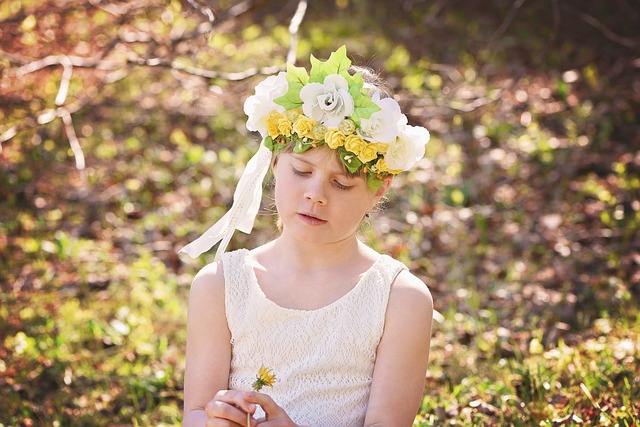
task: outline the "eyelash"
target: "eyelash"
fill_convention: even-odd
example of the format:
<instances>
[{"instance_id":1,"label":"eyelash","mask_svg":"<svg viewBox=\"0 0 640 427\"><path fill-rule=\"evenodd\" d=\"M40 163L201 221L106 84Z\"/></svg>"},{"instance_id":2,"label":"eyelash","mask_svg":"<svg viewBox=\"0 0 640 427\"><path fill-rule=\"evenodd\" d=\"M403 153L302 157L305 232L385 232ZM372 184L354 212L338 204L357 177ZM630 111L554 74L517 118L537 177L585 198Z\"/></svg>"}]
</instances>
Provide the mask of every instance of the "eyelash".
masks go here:
<instances>
[{"instance_id":1,"label":"eyelash","mask_svg":"<svg viewBox=\"0 0 640 427\"><path fill-rule=\"evenodd\" d=\"M345 190L343 191L349 190L353 187L349 186L346 186L342 184L337 181L334 181L334 185L340 190ZM294 175L301 176L307 176L311 173L309 172L301 171L295 168L292 168Z\"/></svg>"},{"instance_id":2,"label":"eyelash","mask_svg":"<svg viewBox=\"0 0 640 427\"><path fill-rule=\"evenodd\" d=\"M310 172L307 172L301 171L295 168L292 168L294 174L300 176L305 176Z\"/></svg>"}]
</instances>

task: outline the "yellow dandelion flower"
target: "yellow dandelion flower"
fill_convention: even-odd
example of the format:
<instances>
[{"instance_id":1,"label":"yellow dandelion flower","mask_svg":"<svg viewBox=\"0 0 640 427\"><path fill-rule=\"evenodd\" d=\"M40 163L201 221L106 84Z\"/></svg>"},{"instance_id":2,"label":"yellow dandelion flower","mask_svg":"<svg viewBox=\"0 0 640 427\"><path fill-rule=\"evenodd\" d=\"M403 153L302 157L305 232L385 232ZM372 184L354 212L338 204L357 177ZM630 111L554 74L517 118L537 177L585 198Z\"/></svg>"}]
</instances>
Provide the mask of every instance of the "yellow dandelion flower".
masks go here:
<instances>
[{"instance_id":1,"label":"yellow dandelion flower","mask_svg":"<svg viewBox=\"0 0 640 427\"><path fill-rule=\"evenodd\" d=\"M252 386L255 391L259 391L265 386L272 387L275 382L276 377L272 370L262 365L259 370L257 375L256 380L252 385Z\"/></svg>"}]
</instances>

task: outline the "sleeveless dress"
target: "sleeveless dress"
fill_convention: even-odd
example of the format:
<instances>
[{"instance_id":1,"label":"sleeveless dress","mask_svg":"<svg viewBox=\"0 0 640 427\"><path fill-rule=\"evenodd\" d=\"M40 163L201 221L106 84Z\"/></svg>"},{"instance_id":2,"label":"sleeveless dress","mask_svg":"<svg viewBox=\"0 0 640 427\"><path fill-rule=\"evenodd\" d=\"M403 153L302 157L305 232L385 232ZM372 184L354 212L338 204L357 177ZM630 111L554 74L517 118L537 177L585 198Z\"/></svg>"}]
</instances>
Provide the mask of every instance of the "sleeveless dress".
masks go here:
<instances>
[{"instance_id":1,"label":"sleeveless dress","mask_svg":"<svg viewBox=\"0 0 640 427\"><path fill-rule=\"evenodd\" d=\"M249 250L242 249L224 254L222 258L225 284L225 307L227 320L231 335L232 353L229 389L250 390L260 367L264 365L275 373L276 381L273 387L262 389L283 407L296 424L315 427L363 426L372 380L377 348L383 332L385 316L391 285L401 270L407 267L387 255L381 255L362 276L354 288L338 300L322 308L311 310L292 309L281 307L266 297L259 285L254 271L248 260ZM265 416L259 407L255 418Z\"/></svg>"}]
</instances>

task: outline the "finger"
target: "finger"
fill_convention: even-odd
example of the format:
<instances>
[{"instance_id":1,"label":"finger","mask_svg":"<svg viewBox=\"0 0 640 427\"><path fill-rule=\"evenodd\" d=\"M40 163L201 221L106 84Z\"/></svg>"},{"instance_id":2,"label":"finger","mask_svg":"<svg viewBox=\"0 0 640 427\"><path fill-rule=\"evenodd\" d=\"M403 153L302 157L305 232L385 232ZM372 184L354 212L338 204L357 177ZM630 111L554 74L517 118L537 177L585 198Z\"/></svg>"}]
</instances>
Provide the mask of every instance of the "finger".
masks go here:
<instances>
[{"instance_id":1,"label":"finger","mask_svg":"<svg viewBox=\"0 0 640 427\"><path fill-rule=\"evenodd\" d=\"M213 421L224 420L242 425L246 425L247 413L241 409L224 402L218 401L212 401L207 405L207 409L206 411L208 419ZM230 425L223 423L215 423L214 421L213 426L224 425Z\"/></svg>"},{"instance_id":2,"label":"finger","mask_svg":"<svg viewBox=\"0 0 640 427\"><path fill-rule=\"evenodd\" d=\"M207 405L207 409L211 404L211 409L215 410L225 406L215 403L217 402L238 408L247 413L253 414L256 408L254 404L247 401L244 392L235 390L219 390L214 397Z\"/></svg>"},{"instance_id":3,"label":"finger","mask_svg":"<svg viewBox=\"0 0 640 427\"><path fill-rule=\"evenodd\" d=\"M213 419L207 419L206 424L205 422L205 427L247 427L246 418L241 424L231 421L217 418ZM256 421L251 418L251 427L257 427Z\"/></svg>"},{"instance_id":4,"label":"finger","mask_svg":"<svg viewBox=\"0 0 640 427\"><path fill-rule=\"evenodd\" d=\"M275 402L269 395L261 393L255 392L246 392L245 397L246 401L251 403L260 405L264 411L268 419L280 414L285 411L280 407Z\"/></svg>"},{"instance_id":5,"label":"finger","mask_svg":"<svg viewBox=\"0 0 640 427\"><path fill-rule=\"evenodd\" d=\"M217 393L215 397L205 406L205 412L208 418L207 427L237 425L246 426L247 420L247 413L253 414L256 408L255 404L246 401L242 392L228 390L224 390ZM250 425L256 424L254 419Z\"/></svg>"}]
</instances>

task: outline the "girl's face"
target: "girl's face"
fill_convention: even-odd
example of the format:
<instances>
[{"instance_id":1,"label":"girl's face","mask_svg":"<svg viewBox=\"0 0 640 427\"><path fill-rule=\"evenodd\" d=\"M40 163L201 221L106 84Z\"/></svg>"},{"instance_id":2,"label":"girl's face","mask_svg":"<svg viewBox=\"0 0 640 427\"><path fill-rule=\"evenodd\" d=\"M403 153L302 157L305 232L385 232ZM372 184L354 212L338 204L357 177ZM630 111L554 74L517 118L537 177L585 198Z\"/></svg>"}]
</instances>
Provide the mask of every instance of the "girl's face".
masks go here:
<instances>
[{"instance_id":1,"label":"girl's face","mask_svg":"<svg viewBox=\"0 0 640 427\"><path fill-rule=\"evenodd\" d=\"M382 197L390 184L391 179L385 179L379 190L374 193L368 187L364 178L359 176L349 176L332 149L326 148L310 149L303 154L283 153L279 155L277 163L274 167L275 183L275 199L277 210L283 223L283 235L290 233L297 239L311 243L329 243L341 241L354 236L365 214L371 210Z\"/></svg>"}]
</instances>

